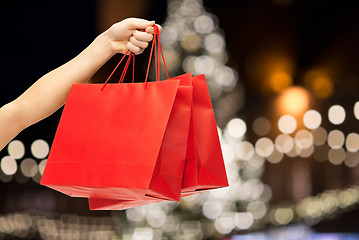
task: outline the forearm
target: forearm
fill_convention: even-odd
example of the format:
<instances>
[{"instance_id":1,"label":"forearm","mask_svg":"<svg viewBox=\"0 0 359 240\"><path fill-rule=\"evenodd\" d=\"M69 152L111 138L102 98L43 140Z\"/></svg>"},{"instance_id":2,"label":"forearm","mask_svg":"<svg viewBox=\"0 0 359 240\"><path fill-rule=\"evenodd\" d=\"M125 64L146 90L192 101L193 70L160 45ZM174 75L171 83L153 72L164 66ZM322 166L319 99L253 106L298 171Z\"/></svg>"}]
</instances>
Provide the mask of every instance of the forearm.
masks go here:
<instances>
[{"instance_id":1,"label":"forearm","mask_svg":"<svg viewBox=\"0 0 359 240\"><path fill-rule=\"evenodd\" d=\"M0 108L0 150L14 137L25 128L45 118L50 115L62 106L65 102L73 83L84 83L110 58L115 54L110 45L110 40L106 32L100 35L84 50L77 56L68 62L43 76L38 80L20 96L15 100Z\"/></svg>"},{"instance_id":2,"label":"forearm","mask_svg":"<svg viewBox=\"0 0 359 240\"><path fill-rule=\"evenodd\" d=\"M51 114L61 107L65 102L72 85L75 83L84 83L110 58L115 54L111 49L108 37L105 32L97 37L89 46L73 59L42 77L37 81L15 101L16 104L20 110L23 128L33 124L43 119Z\"/></svg>"}]
</instances>

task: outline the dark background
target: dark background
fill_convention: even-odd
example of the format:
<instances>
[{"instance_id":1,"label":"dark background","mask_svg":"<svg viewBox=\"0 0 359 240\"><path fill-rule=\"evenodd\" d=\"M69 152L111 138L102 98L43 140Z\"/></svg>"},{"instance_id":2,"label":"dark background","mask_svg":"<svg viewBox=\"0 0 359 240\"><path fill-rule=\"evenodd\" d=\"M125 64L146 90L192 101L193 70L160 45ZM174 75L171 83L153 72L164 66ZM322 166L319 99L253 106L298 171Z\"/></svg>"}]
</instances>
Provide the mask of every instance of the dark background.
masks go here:
<instances>
[{"instance_id":1,"label":"dark background","mask_svg":"<svg viewBox=\"0 0 359 240\"><path fill-rule=\"evenodd\" d=\"M318 66L326 66L333 69L335 90L332 96L326 99L319 99L313 103L316 109L326 111L331 104L340 104L349 110L358 99L359 89L359 4L354 1L290 0L265 1L261 0L221 0L204 0L204 6L217 17L225 35L229 60L228 65L237 70L246 95L246 105L238 114L249 123L259 116L271 115L271 105L277 95L260 87L266 84L253 73L250 67L253 62L259 62L269 53L275 52L289 57L294 64L293 83L300 86L304 85L303 76L306 71ZM152 19L161 24L165 21L167 14L167 1L162 0L140 1L122 1L123 8L115 8L114 12L106 12L106 8L117 1L11 1L2 6L0 26L1 35L0 96L0 106L16 98L43 75L74 57L81 51L102 31L115 22L127 17L134 16ZM52 209L54 200L59 212L69 212L81 214L101 215L107 212L89 212L82 199L71 199L70 203L68 198L59 193L45 189L31 181L23 185L11 180L10 183L0 183L1 192L0 205L0 213L25 210L29 208ZM62 111L59 111L47 119L23 131L18 137L28 146L36 139L41 138L51 143ZM314 228L321 231L359 231L358 210L352 210L338 218L320 223ZM331 187L321 176L323 166L309 159L313 178L313 195L317 194ZM339 187L346 187L352 184L358 184L351 178L347 177L350 170L345 167L333 167L328 163L323 169L334 169L331 176ZM268 164L263 180L269 184L289 167L290 163L286 160L276 166ZM104 80L109 74L119 56L115 56L94 77L98 81ZM290 194L284 191L276 191L274 187L273 204L292 200ZM356 131L359 126L357 122L349 122L343 128L344 132ZM135 60L140 65L146 62L146 52ZM38 204L40 199L49 198L49 205ZM250 130L247 137L254 142L256 137ZM27 200L21 200L17 197L27 192ZM143 76L143 69L137 69L136 76Z\"/></svg>"}]
</instances>

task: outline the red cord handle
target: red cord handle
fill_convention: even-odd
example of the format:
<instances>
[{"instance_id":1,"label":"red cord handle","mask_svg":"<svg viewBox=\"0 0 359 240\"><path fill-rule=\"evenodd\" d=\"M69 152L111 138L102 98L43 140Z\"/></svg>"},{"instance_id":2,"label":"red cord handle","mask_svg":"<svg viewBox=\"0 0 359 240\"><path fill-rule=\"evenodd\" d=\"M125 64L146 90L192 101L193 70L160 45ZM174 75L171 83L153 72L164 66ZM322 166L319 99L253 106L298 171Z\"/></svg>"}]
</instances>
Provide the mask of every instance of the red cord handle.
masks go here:
<instances>
[{"instance_id":1,"label":"red cord handle","mask_svg":"<svg viewBox=\"0 0 359 240\"><path fill-rule=\"evenodd\" d=\"M164 65L167 77L168 79L169 77L169 76L163 52L160 41L160 33L159 29L157 25L155 25L153 26L154 30L154 36L151 49L148 65L146 74L145 83L145 87L147 87L147 82L149 71L151 61L153 52L154 50L155 60L155 69L156 81L160 81L160 58L162 55L162 58ZM158 41L158 45L157 43ZM157 47L157 51L156 49Z\"/></svg>"},{"instance_id":2,"label":"red cord handle","mask_svg":"<svg viewBox=\"0 0 359 240\"><path fill-rule=\"evenodd\" d=\"M154 31L154 36L151 48L151 50L148 64L147 69L145 80L145 88L147 87L147 83L150 65L152 57L153 52L154 50L155 60L155 69L156 81L160 81L160 61L161 55L166 73L168 79L169 77L168 72L163 52L160 41L160 33L159 29L157 25L153 25ZM134 78L135 58L135 54L131 51L127 60L123 71L120 78L119 83L122 83L123 81L129 66L132 56L133 58L133 64L132 81L134 84ZM129 50L127 50L125 54L121 59L105 82L101 90L102 91L105 87L112 76L126 56L129 52ZM157 44L158 41L158 46Z\"/></svg>"},{"instance_id":3,"label":"red cord handle","mask_svg":"<svg viewBox=\"0 0 359 240\"><path fill-rule=\"evenodd\" d=\"M134 72L135 66L135 54L132 52L131 51L127 60L123 71L122 72L119 82L120 83L122 83L126 74L130 62L132 57L133 57L133 67L132 78L132 82L134 82L134 76L135 70ZM109 80L117 69L129 52L129 50L127 50L125 54L121 59L112 72L105 82L101 89L101 92L104 89L107 84Z\"/></svg>"}]
</instances>

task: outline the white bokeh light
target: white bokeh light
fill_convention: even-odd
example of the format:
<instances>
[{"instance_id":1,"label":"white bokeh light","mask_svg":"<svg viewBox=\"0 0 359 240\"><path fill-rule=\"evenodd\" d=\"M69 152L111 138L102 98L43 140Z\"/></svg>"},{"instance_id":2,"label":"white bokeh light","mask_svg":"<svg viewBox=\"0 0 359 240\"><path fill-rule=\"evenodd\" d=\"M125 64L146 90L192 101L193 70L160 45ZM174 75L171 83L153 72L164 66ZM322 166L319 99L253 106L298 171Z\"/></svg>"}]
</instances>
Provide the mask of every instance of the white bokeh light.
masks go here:
<instances>
[{"instance_id":1,"label":"white bokeh light","mask_svg":"<svg viewBox=\"0 0 359 240\"><path fill-rule=\"evenodd\" d=\"M278 151L282 153L287 153L291 151L293 149L294 145L294 141L292 137L286 134L281 134L277 136L275 140L275 146Z\"/></svg>"},{"instance_id":2,"label":"white bokeh light","mask_svg":"<svg viewBox=\"0 0 359 240\"><path fill-rule=\"evenodd\" d=\"M347 150L351 152L357 152L359 149L359 135L356 133L352 133L348 134L348 135L346 139L345 145Z\"/></svg>"},{"instance_id":3,"label":"white bokeh light","mask_svg":"<svg viewBox=\"0 0 359 240\"><path fill-rule=\"evenodd\" d=\"M280 118L278 121L278 127L281 132L287 134L293 133L295 130L297 126L297 123L294 117L290 115L285 115L281 117Z\"/></svg>"},{"instance_id":4,"label":"white bokeh light","mask_svg":"<svg viewBox=\"0 0 359 240\"><path fill-rule=\"evenodd\" d=\"M354 116L357 118L355 119L359 119L359 101L357 101L354 106Z\"/></svg>"},{"instance_id":5,"label":"white bokeh light","mask_svg":"<svg viewBox=\"0 0 359 240\"><path fill-rule=\"evenodd\" d=\"M237 212L239 213L235 213L234 218L234 223L236 227L243 230L247 229L251 227L254 221L253 214L249 212Z\"/></svg>"},{"instance_id":6,"label":"white bokeh light","mask_svg":"<svg viewBox=\"0 0 359 240\"><path fill-rule=\"evenodd\" d=\"M42 159L46 157L49 153L49 151L50 149L48 144L45 140L39 139L33 142L31 146L31 151L33 156L38 159Z\"/></svg>"},{"instance_id":7,"label":"white bokeh light","mask_svg":"<svg viewBox=\"0 0 359 240\"><path fill-rule=\"evenodd\" d=\"M239 139L243 137L247 130L247 128L245 122L241 119L237 118L234 118L229 121L227 125L227 131L229 135L237 139Z\"/></svg>"},{"instance_id":8,"label":"white bokeh light","mask_svg":"<svg viewBox=\"0 0 359 240\"><path fill-rule=\"evenodd\" d=\"M246 141L241 141L243 142L238 143L235 150L236 155L238 159L247 161L251 159L253 156L255 152L254 153L254 148L252 144L250 142Z\"/></svg>"},{"instance_id":9,"label":"white bokeh light","mask_svg":"<svg viewBox=\"0 0 359 240\"><path fill-rule=\"evenodd\" d=\"M212 33L205 37L204 42L204 46L206 50L212 53L217 53L223 51L225 43L224 40L224 38L220 35L216 33Z\"/></svg>"},{"instance_id":10,"label":"white bokeh light","mask_svg":"<svg viewBox=\"0 0 359 240\"><path fill-rule=\"evenodd\" d=\"M342 106L338 105L334 105L330 107L328 113L328 118L331 123L335 125L338 125L343 123L346 117L345 109Z\"/></svg>"},{"instance_id":11,"label":"white bokeh light","mask_svg":"<svg viewBox=\"0 0 359 240\"><path fill-rule=\"evenodd\" d=\"M336 149L337 149L341 148L344 144L345 138L344 133L339 130L333 130L329 132L328 137L328 144L331 148Z\"/></svg>"},{"instance_id":12,"label":"white bokeh light","mask_svg":"<svg viewBox=\"0 0 359 240\"><path fill-rule=\"evenodd\" d=\"M299 130L296 134L294 138L295 143L298 148L301 149L306 149L310 147L313 143L313 136L311 132L303 129L304 130Z\"/></svg>"},{"instance_id":13,"label":"white bokeh light","mask_svg":"<svg viewBox=\"0 0 359 240\"><path fill-rule=\"evenodd\" d=\"M258 140L255 145L255 149L257 154L262 157L267 157L271 155L274 150L274 145L272 141L268 138L264 137L259 139Z\"/></svg>"},{"instance_id":14,"label":"white bokeh light","mask_svg":"<svg viewBox=\"0 0 359 240\"><path fill-rule=\"evenodd\" d=\"M8 152L9 155L15 159L21 159L25 154L25 147L23 143L19 140L14 140L9 143L7 148Z\"/></svg>"},{"instance_id":15,"label":"white bokeh light","mask_svg":"<svg viewBox=\"0 0 359 240\"><path fill-rule=\"evenodd\" d=\"M2 172L7 175L12 175L16 173L18 167L16 161L13 157L9 156L6 156L1 159L1 163L0 164Z\"/></svg>"},{"instance_id":16,"label":"white bokeh light","mask_svg":"<svg viewBox=\"0 0 359 240\"><path fill-rule=\"evenodd\" d=\"M194 22L194 27L196 31L196 32L201 33L209 33L213 31L214 29L214 23L211 17L206 15L202 15L202 16L197 17L195 21Z\"/></svg>"},{"instance_id":17,"label":"white bokeh light","mask_svg":"<svg viewBox=\"0 0 359 240\"><path fill-rule=\"evenodd\" d=\"M322 121L322 118L319 112L315 110L310 110L306 112L303 117L303 122L305 126L309 129L315 129L319 127Z\"/></svg>"}]
</instances>

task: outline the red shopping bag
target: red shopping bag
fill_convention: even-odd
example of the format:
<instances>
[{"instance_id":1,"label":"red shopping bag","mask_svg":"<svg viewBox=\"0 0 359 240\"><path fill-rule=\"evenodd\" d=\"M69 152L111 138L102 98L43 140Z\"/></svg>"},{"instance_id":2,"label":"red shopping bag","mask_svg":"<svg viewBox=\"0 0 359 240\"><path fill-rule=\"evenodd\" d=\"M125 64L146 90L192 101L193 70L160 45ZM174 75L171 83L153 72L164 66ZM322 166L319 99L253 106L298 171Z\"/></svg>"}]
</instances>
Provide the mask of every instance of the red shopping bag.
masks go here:
<instances>
[{"instance_id":1,"label":"red shopping bag","mask_svg":"<svg viewBox=\"0 0 359 240\"><path fill-rule=\"evenodd\" d=\"M188 138L192 98L188 96L192 93L192 88L190 80L190 74L186 74L171 80L180 80L180 84L172 110L160 151L160 157L155 168L155 172L162 171L164 175L170 177L174 175L182 174L180 178L173 179L169 179L170 184L176 184L174 189L178 189L178 197L181 193L183 172L187 151ZM113 199L104 199L92 197L89 198L89 206L91 210L120 210L128 208L162 201L171 200L154 194L150 195L148 194L138 198L135 200L129 200L123 199L119 200ZM178 172L178 168L171 163L182 162L182 173ZM182 109L189 106L187 114L183 114L182 111L178 111L178 109ZM152 178L154 179L150 186L162 178ZM165 159L168 161L161 161L161 159ZM171 164L168 165L169 160L170 160ZM182 136L178 136L179 132Z\"/></svg>"},{"instance_id":2,"label":"red shopping bag","mask_svg":"<svg viewBox=\"0 0 359 240\"><path fill-rule=\"evenodd\" d=\"M182 185L182 197L188 196L201 191L219 188L228 186L228 182L221 149L216 125L212 106L204 74L194 77L189 73L171 79L169 80L181 79L182 84L188 84L188 79L193 87L193 99L190 124L187 145L186 159ZM117 199L103 199L89 198L90 210L119 210L147 204L160 202L164 200L144 196L142 199L133 200Z\"/></svg>"},{"instance_id":3,"label":"red shopping bag","mask_svg":"<svg viewBox=\"0 0 359 240\"><path fill-rule=\"evenodd\" d=\"M64 108L42 179L41 184L71 196L131 200L147 195L179 201L183 173L184 159L162 157L174 148L163 147L170 145L172 141L164 142L166 130L172 119L173 106L176 106L176 114L182 115L184 124L188 118L189 125L190 106L192 91L191 86L178 92L180 81L150 82L146 79L145 83L109 84L104 89L102 84L77 84L73 85ZM188 129L172 128L172 138L183 138L185 148L188 135ZM158 165L167 161L165 173ZM175 104L177 98L186 99L182 104ZM129 67L127 61L125 69Z\"/></svg>"},{"instance_id":4,"label":"red shopping bag","mask_svg":"<svg viewBox=\"0 0 359 240\"><path fill-rule=\"evenodd\" d=\"M181 79L181 84L193 86L193 101L191 114L185 167L182 185L182 197L188 196L200 191L224 187L228 186L228 182L227 178L221 149L213 109L206 82L205 75L200 75L192 78L190 73L188 73L168 80ZM90 210L106 210L123 209L163 201L165 200L156 199L145 196L141 199L136 200L112 199L99 199L93 198L89 199ZM165 68L166 66L158 35L158 53L155 52L156 72L156 77L159 72L159 61L161 52ZM166 68L167 77L169 76Z\"/></svg>"}]
</instances>

